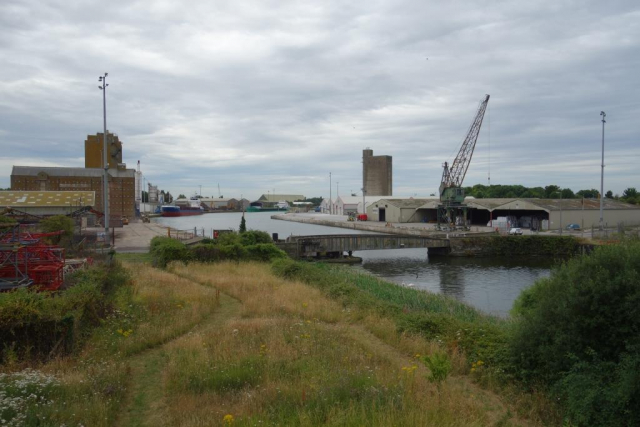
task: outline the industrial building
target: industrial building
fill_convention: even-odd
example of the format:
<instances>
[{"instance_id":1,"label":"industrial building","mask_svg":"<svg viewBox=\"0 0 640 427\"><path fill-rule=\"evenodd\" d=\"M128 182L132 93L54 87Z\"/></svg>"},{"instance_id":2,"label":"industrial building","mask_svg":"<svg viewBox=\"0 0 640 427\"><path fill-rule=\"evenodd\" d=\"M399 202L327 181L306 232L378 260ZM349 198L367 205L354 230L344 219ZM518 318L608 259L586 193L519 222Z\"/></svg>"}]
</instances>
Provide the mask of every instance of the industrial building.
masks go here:
<instances>
[{"instance_id":1,"label":"industrial building","mask_svg":"<svg viewBox=\"0 0 640 427\"><path fill-rule=\"evenodd\" d=\"M103 169L92 168L47 167L33 166L13 166L11 177L11 191L36 191L43 192L50 191L59 192L70 191L95 192L95 209L103 213ZM118 219L124 216L131 218L135 217L135 170L121 168L109 169L109 205L111 218Z\"/></svg>"},{"instance_id":2,"label":"industrial building","mask_svg":"<svg viewBox=\"0 0 640 427\"><path fill-rule=\"evenodd\" d=\"M364 193L368 196L392 196L392 156L373 156L373 150L368 148L363 151L363 187Z\"/></svg>"},{"instance_id":3,"label":"industrial building","mask_svg":"<svg viewBox=\"0 0 640 427\"><path fill-rule=\"evenodd\" d=\"M298 200L305 200L305 195L277 194L263 194L257 201L261 202L276 203L282 201L286 201L290 203L290 204Z\"/></svg>"},{"instance_id":4,"label":"industrial building","mask_svg":"<svg viewBox=\"0 0 640 427\"><path fill-rule=\"evenodd\" d=\"M95 207L95 191L10 191L0 191L0 211L8 208L20 211L29 215L40 216L67 215L80 209L86 207Z\"/></svg>"},{"instance_id":5,"label":"industrial building","mask_svg":"<svg viewBox=\"0 0 640 427\"><path fill-rule=\"evenodd\" d=\"M418 209L427 203L437 201L437 199L393 198L395 199L382 199L378 200L367 207L368 220L373 221L378 221L396 223L421 222L426 222L423 213Z\"/></svg>"},{"instance_id":6,"label":"industrial building","mask_svg":"<svg viewBox=\"0 0 640 427\"><path fill-rule=\"evenodd\" d=\"M582 228L588 228L599 225L600 211L600 199L546 199L524 198L478 199L467 197L464 202L467 207L467 217L470 225L493 227L498 218L506 218L509 226L540 230L556 230L570 224L577 224ZM424 200L418 199L408 200L382 199L367 208L367 213L370 221L401 222L437 222L438 199ZM610 226L623 222L634 225L640 224L640 207L612 199L604 199L604 222Z\"/></svg>"},{"instance_id":7,"label":"industrial building","mask_svg":"<svg viewBox=\"0 0 640 427\"><path fill-rule=\"evenodd\" d=\"M85 168L104 168L103 157L104 137L104 133L98 133L95 135L88 135L85 141ZM109 132L107 132L107 141L108 149L107 158L109 169L116 169L123 164L122 157L122 144L117 135Z\"/></svg>"}]
</instances>

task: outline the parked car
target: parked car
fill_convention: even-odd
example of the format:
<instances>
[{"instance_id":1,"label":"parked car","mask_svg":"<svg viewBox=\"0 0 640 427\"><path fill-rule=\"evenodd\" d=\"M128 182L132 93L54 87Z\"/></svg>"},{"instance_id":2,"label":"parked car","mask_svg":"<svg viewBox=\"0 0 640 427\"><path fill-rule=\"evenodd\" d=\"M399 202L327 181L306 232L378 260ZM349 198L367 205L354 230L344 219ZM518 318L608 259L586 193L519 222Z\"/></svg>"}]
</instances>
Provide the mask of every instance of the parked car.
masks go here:
<instances>
[{"instance_id":1,"label":"parked car","mask_svg":"<svg viewBox=\"0 0 640 427\"><path fill-rule=\"evenodd\" d=\"M565 229L570 230L580 230L580 225L573 223L572 224L568 224L565 228Z\"/></svg>"},{"instance_id":2,"label":"parked car","mask_svg":"<svg viewBox=\"0 0 640 427\"><path fill-rule=\"evenodd\" d=\"M511 235L522 235L523 233L523 232L521 228L511 228L508 234Z\"/></svg>"}]
</instances>

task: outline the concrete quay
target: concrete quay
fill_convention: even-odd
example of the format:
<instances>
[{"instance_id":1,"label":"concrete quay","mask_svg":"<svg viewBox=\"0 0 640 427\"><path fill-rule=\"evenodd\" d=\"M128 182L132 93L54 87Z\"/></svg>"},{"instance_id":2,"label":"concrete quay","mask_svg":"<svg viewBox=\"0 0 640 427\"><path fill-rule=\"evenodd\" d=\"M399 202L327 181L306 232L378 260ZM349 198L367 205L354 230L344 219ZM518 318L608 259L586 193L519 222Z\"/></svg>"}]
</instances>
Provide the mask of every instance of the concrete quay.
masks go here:
<instances>
[{"instance_id":1,"label":"concrete quay","mask_svg":"<svg viewBox=\"0 0 640 427\"><path fill-rule=\"evenodd\" d=\"M167 227L154 223L132 222L124 227L115 229L115 243L114 248L117 252L124 253L141 253L149 251L150 243L152 238L158 236L167 236Z\"/></svg>"},{"instance_id":2,"label":"concrete quay","mask_svg":"<svg viewBox=\"0 0 640 427\"><path fill-rule=\"evenodd\" d=\"M322 214L320 213L287 213L270 216L272 219L304 223L327 226L389 234L410 236L431 237L436 237L445 238L456 235L483 234L494 234L490 227L472 227L472 231L461 233L462 232L448 233L436 230L436 224L420 223L391 223L368 221L348 221L348 216Z\"/></svg>"}]
</instances>

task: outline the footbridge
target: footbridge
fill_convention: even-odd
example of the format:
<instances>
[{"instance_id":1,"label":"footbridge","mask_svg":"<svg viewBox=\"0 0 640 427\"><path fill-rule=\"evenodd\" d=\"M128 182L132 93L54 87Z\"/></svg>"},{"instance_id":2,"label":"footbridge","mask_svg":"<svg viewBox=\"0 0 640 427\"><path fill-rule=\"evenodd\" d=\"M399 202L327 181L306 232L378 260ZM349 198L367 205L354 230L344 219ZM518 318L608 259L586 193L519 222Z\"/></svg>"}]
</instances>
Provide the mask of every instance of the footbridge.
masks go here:
<instances>
[{"instance_id":1,"label":"footbridge","mask_svg":"<svg viewBox=\"0 0 640 427\"><path fill-rule=\"evenodd\" d=\"M368 250L402 249L415 248L428 248L432 254L446 254L449 249L449 240L441 237L431 237L371 234L344 234L340 235L324 235L290 236L284 244L279 246L295 258L322 256L341 256L345 253Z\"/></svg>"}]
</instances>

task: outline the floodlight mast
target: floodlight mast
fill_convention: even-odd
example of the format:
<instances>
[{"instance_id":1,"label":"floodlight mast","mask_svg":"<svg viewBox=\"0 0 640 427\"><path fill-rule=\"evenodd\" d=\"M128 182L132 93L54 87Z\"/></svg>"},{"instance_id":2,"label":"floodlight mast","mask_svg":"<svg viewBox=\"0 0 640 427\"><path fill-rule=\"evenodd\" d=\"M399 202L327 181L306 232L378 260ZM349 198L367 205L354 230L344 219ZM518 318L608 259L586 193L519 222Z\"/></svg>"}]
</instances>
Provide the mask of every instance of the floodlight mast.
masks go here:
<instances>
[{"instance_id":1,"label":"floodlight mast","mask_svg":"<svg viewBox=\"0 0 640 427\"><path fill-rule=\"evenodd\" d=\"M107 139L106 110L106 89L108 85L105 81L108 75L105 71L104 75L99 77L99 82L102 82L102 86L99 86L103 93L103 166L104 169L103 174L103 204L105 235L105 239L107 239L109 234L109 210L108 179L108 158L107 154L108 150Z\"/></svg>"}]
</instances>

